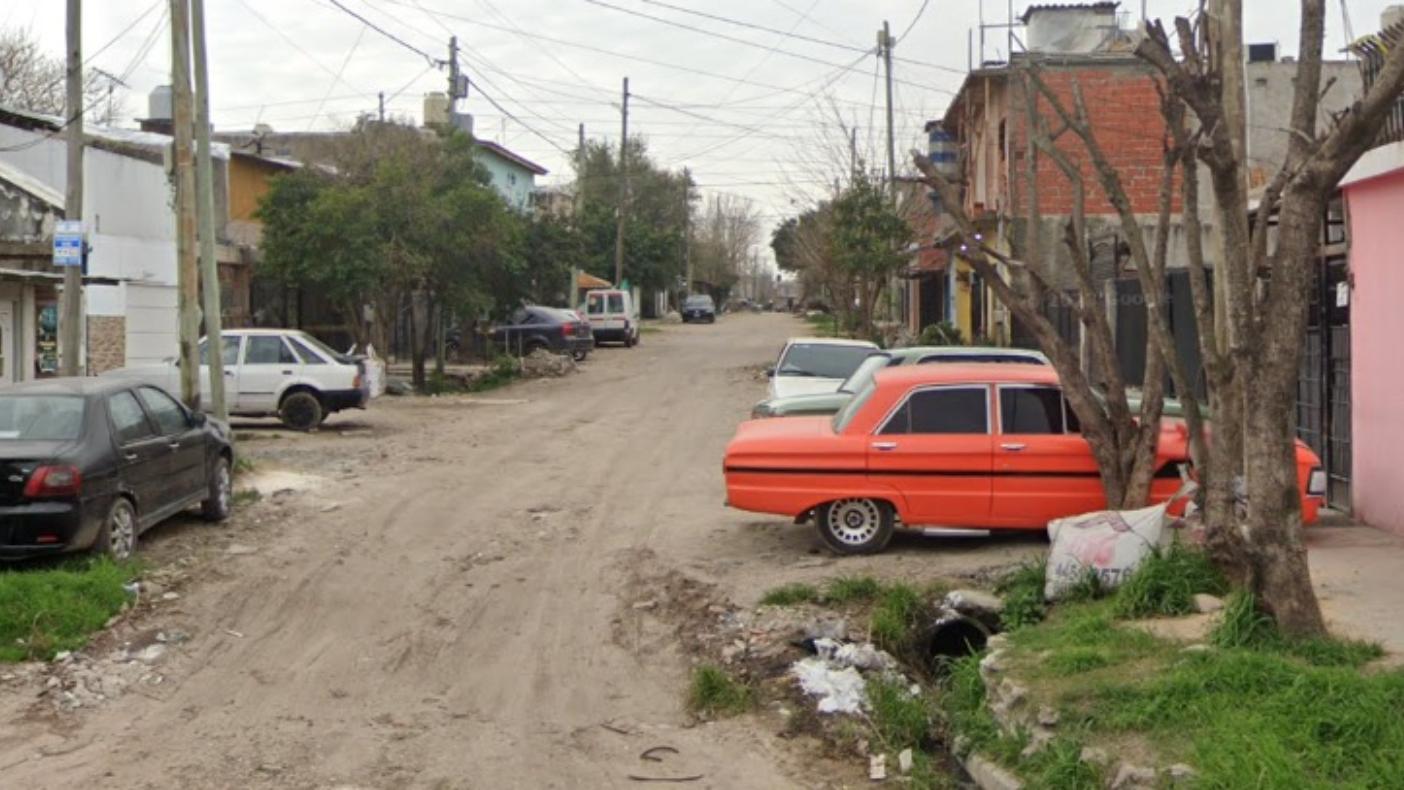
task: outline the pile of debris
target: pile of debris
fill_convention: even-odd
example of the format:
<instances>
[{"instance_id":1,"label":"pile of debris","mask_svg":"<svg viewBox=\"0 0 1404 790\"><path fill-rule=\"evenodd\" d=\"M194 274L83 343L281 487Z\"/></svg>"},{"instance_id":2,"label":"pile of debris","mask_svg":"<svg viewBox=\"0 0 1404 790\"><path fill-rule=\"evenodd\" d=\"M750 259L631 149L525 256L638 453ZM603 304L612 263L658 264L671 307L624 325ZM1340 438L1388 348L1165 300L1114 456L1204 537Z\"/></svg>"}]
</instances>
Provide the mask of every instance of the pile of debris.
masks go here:
<instances>
[{"instance_id":1,"label":"pile of debris","mask_svg":"<svg viewBox=\"0 0 1404 790\"><path fill-rule=\"evenodd\" d=\"M556 378L563 377L576 372L578 368L577 364L571 356L563 354L558 354L545 349L536 349L521 359L520 371L523 378Z\"/></svg>"}]
</instances>

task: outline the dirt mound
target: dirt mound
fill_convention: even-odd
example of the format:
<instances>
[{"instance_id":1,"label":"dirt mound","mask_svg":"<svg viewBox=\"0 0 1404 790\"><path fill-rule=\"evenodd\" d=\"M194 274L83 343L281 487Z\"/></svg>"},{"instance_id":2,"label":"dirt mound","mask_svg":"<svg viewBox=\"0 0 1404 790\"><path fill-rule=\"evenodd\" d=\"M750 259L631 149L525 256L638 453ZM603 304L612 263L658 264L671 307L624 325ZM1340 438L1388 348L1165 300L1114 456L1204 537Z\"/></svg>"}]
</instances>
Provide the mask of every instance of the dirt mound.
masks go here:
<instances>
[{"instance_id":1,"label":"dirt mound","mask_svg":"<svg viewBox=\"0 0 1404 790\"><path fill-rule=\"evenodd\" d=\"M537 349L522 358L521 365L521 375L525 378L557 378L566 376L577 371L577 364L571 356L555 353L545 349Z\"/></svg>"}]
</instances>

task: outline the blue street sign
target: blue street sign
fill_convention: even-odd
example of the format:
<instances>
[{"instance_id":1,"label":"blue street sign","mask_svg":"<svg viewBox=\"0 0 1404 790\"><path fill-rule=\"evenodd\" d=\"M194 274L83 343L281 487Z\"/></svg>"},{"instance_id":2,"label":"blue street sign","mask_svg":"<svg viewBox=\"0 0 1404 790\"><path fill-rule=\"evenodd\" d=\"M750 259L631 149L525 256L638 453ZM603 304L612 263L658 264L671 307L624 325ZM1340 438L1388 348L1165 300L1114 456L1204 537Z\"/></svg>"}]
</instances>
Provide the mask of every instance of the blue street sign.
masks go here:
<instances>
[{"instance_id":1,"label":"blue street sign","mask_svg":"<svg viewBox=\"0 0 1404 790\"><path fill-rule=\"evenodd\" d=\"M61 220L55 223L55 230L53 244L53 265L58 266L81 266L83 261L83 233L81 221Z\"/></svg>"}]
</instances>

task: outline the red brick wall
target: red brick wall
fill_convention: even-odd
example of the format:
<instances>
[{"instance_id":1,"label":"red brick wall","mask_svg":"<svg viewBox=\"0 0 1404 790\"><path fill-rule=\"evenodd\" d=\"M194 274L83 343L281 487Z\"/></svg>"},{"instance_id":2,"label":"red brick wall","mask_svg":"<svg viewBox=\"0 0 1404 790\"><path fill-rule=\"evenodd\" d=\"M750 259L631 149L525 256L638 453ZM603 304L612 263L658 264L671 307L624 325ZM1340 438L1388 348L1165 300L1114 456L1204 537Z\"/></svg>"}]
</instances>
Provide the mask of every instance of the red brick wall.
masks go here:
<instances>
[{"instance_id":1,"label":"red brick wall","mask_svg":"<svg viewBox=\"0 0 1404 790\"><path fill-rule=\"evenodd\" d=\"M1072 88L1074 81L1080 86L1094 134L1116 168L1136 214L1153 214L1158 211L1158 193L1163 170L1164 128L1155 85L1145 68L1131 65L1087 67L1049 66L1041 72L1044 80L1071 112L1074 106ZM1038 171L1039 204L1045 215L1072 213L1073 188L1050 157L1040 155ZM1075 135L1066 131L1054 143L1080 166L1085 186L1087 215L1115 213L1104 194L1086 149ZM1012 143L1016 161L1014 178L1020 214L1024 212L1024 163L1026 115L1022 96L1015 95L1008 106L1016 131ZM1048 101L1040 99L1040 111L1048 120L1049 129L1057 130L1061 124ZM1179 212L1180 204L1177 180L1172 211Z\"/></svg>"}]
</instances>

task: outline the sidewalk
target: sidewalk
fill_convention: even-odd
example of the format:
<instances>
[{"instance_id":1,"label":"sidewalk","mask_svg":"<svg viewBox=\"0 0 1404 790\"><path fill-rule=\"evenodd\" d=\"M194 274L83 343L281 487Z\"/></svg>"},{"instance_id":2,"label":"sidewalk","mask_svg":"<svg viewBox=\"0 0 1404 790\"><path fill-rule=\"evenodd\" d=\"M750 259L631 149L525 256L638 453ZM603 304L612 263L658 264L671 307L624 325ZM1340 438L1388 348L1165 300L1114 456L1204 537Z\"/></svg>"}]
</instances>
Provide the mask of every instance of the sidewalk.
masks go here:
<instances>
[{"instance_id":1,"label":"sidewalk","mask_svg":"<svg viewBox=\"0 0 1404 790\"><path fill-rule=\"evenodd\" d=\"M1336 635L1379 642L1391 656L1392 663L1404 663L1404 618L1399 615L1404 602L1404 538L1375 528L1352 523L1343 518L1331 520L1307 529L1308 558L1313 582L1329 627Z\"/></svg>"}]
</instances>

